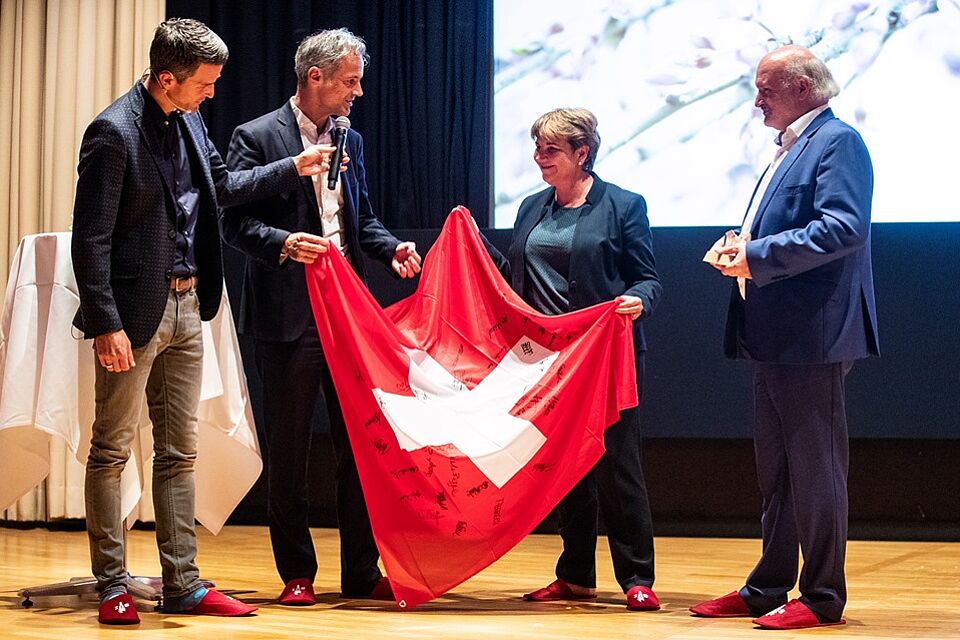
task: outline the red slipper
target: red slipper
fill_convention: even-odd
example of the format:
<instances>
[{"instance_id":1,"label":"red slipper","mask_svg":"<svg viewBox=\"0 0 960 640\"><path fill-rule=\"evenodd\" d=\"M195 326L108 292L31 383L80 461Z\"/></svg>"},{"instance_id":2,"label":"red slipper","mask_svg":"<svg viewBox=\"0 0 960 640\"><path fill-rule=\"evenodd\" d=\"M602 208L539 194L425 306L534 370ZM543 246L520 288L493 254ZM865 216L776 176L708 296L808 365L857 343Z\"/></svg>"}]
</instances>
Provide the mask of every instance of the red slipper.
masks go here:
<instances>
[{"instance_id":1,"label":"red slipper","mask_svg":"<svg viewBox=\"0 0 960 640\"><path fill-rule=\"evenodd\" d=\"M367 599L389 601L394 601L395 597L390 583L388 578L384 576L380 578L367 598Z\"/></svg>"},{"instance_id":2,"label":"red slipper","mask_svg":"<svg viewBox=\"0 0 960 640\"><path fill-rule=\"evenodd\" d=\"M317 603L314 590L310 580L304 578L302 579L295 579L287 582L283 590L278 599L278 603L285 606L309 606Z\"/></svg>"},{"instance_id":3,"label":"red slipper","mask_svg":"<svg viewBox=\"0 0 960 640\"><path fill-rule=\"evenodd\" d=\"M751 617L756 615L749 607L738 591L733 591L723 596L702 602L688 609L696 616L712 618L733 617Z\"/></svg>"},{"instance_id":4,"label":"red slipper","mask_svg":"<svg viewBox=\"0 0 960 640\"><path fill-rule=\"evenodd\" d=\"M110 598L101 602L98 611L98 620L101 624L120 625L126 625L139 624L140 620L131 597L128 593L123 593L118 596Z\"/></svg>"},{"instance_id":5,"label":"red slipper","mask_svg":"<svg viewBox=\"0 0 960 640\"><path fill-rule=\"evenodd\" d=\"M782 606L752 620L752 622L763 628L781 630L810 628L814 627L839 625L846 624L844 619L834 622L821 622L817 617L814 612L798 600L794 599Z\"/></svg>"},{"instance_id":6,"label":"red slipper","mask_svg":"<svg viewBox=\"0 0 960 640\"><path fill-rule=\"evenodd\" d=\"M225 595L213 589L209 589L205 595L195 607L182 613L194 615L204 615L228 617L233 617L250 615L257 610L257 608Z\"/></svg>"},{"instance_id":7,"label":"red slipper","mask_svg":"<svg viewBox=\"0 0 960 640\"><path fill-rule=\"evenodd\" d=\"M628 590L626 594L627 608L633 611L654 611L660 609L660 603L655 593L649 587L638 585Z\"/></svg>"},{"instance_id":8,"label":"red slipper","mask_svg":"<svg viewBox=\"0 0 960 640\"><path fill-rule=\"evenodd\" d=\"M545 587L523 595L523 600L534 601L580 600L584 600L596 598L596 594L578 594L573 591L565 581L558 579Z\"/></svg>"}]
</instances>

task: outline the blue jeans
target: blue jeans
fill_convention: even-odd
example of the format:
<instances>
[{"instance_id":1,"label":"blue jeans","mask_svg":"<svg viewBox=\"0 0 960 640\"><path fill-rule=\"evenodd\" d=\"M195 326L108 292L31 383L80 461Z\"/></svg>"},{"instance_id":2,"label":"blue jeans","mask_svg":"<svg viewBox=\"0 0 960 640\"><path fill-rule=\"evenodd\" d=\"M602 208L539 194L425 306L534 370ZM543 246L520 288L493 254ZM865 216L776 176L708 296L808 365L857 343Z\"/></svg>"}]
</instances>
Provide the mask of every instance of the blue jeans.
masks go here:
<instances>
[{"instance_id":1,"label":"blue jeans","mask_svg":"<svg viewBox=\"0 0 960 640\"><path fill-rule=\"evenodd\" d=\"M90 544L92 568L100 592L125 588L129 576L125 564L120 478L137 430L143 399L146 394L154 441L153 496L156 521L156 536L162 570L164 598L175 600L200 588L199 572L195 560L197 548L194 524L195 504L194 466L198 439L197 416L200 395L203 347L198 297L193 289L180 293L170 291L163 317L155 334L147 344L133 350L136 366L125 372L110 373L100 366L96 367L96 411L85 482L86 525Z\"/></svg>"}]
</instances>

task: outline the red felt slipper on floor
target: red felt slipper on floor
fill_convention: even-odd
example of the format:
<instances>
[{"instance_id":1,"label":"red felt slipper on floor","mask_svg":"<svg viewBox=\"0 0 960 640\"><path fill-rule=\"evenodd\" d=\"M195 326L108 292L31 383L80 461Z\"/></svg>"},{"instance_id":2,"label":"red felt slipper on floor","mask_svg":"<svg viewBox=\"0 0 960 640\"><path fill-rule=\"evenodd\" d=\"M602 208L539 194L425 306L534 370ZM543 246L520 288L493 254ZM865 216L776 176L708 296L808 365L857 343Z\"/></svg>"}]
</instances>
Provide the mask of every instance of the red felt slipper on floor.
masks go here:
<instances>
[{"instance_id":1,"label":"red felt slipper on floor","mask_svg":"<svg viewBox=\"0 0 960 640\"><path fill-rule=\"evenodd\" d=\"M626 594L627 608L633 611L654 611L660 609L660 603L655 593L649 587L638 585L628 590Z\"/></svg>"},{"instance_id":2,"label":"red felt slipper on floor","mask_svg":"<svg viewBox=\"0 0 960 640\"><path fill-rule=\"evenodd\" d=\"M295 579L287 582L278 599L278 603L285 606L308 606L316 604L316 596L311 581L305 578L300 579Z\"/></svg>"},{"instance_id":3,"label":"red felt slipper on floor","mask_svg":"<svg viewBox=\"0 0 960 640\"><path fill-rule=\"evenodd\" d=\"M118 596L110 598L101 602L98 611L98 620L101 624L120 625L140 624L140 619L134 605L132 597L127 593L123 593Z\"/></svg>"},{"instance_id":4,"label":"red felt slipper on floor","mask_svg":"<svg viewBox=\"0 0 960 640\"><path fill-rule=\"evenodd\" d=\"M726 617L750 617L756 615L749 607L737 590L717 598L702 602L688 609L694 614L701 617L717 618Z\"/></svg>"},{"instance_id":5,"label":"red felt slipper on floor","mask_svg":"<svg viewBox=\"0 0 960 640\"><path fill-rule=\"evenodd\" d=\"M565 581L558 579L545 587L523 595L523 600L534 601L580 600L592 599L596 598L596 594L579 594L574 592Z\"/></svg>"},{"instance_id":6,"label":"red felt slipper on floor","mask_svg":"<svg viewBox=\"0 0 960 640\"><path fill-rule=\"evenodd\" d=\"M384 576L380 578L369 595L368 594L367 599L389 601L394 601L395 597L390 583L388 578Z\"/></svg>"},{"instance_id":7,"label":"red felt slipper on floor","mask_svg":"<svg viewBox=\"0 0 960 640\"><path fill-rule=\"evenodd\" d=\"M256 611L257 607L246 604L240 601L225 595L213 589L209 589L197 605L183 613L195 615L204 615L228 617L244 616L249 615Z\"/></svg>"},{"instance_id":8,"label":"red felt slipper on floor","mask_svg":"<svg viewBox=\"0 0 960 640\"><path fill-rule=\"evenodd\" d=\"M834 622L823 622L819 620L812 610L798 600L794 599L782 606L752 620L752 622L766 629L784 630L810 628L814 627L839 625L846 624L844 618Z\"/></svg>"}]
</instances>

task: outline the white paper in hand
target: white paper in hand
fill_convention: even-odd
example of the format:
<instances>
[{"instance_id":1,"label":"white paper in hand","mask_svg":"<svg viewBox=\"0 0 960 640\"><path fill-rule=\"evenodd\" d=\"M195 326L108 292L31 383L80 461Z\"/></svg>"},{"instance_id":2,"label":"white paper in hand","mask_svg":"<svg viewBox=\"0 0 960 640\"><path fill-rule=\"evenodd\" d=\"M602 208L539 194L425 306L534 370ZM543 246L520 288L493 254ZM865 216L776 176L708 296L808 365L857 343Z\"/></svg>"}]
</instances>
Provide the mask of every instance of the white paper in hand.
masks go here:
<instances>
[{"instance_id":1,"label":"white paper in hand","mask_svg":"<svg viewBox=\"0 0 960 640\"><path fill-rule=\"evenodd\" d=\"M749 242L751 237L749 232L742 236L738 235L734 230L727 230L712 246L704 255L703 261L713 266L726 266L733 260L734 254L720 254L720 251L737 243L738 241Z\"/></svg>"}]
</instances>

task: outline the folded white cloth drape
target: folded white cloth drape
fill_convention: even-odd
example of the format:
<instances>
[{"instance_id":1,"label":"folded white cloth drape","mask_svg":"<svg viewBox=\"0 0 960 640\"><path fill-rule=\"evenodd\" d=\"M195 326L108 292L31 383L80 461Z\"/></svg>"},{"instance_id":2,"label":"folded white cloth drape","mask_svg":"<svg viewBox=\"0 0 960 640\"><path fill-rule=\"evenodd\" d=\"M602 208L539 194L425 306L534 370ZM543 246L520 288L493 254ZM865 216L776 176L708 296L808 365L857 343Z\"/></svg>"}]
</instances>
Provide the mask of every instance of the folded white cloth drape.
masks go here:
<instances>
[{"instance_id":1,"label":"folded white cloth drape","mask_svg":"<svg viewBox=\"0 0 960 640\"><path fill-rule=\"evenodd\" d=\"M80 463L86 460L94 412L94 358L92 341L78 339L70 323L80 303L70 259L70 233L49 233L24 236L13 259L0 324L0 509L6 508L49 476L57 490L48 492L48 502L62 492L82 496L82 477L64 473L62 459L58 468L51 468L51 442L60 438ZM260 475L262 464L230 307L225 292L220 312L212 321L203 323L204 357L199 420L199 449L196 467L198 521L215 534ZM129 522L154 519L149 489L152 436L145 400L138 435L133 445L133 455L122 476L122 506Z\"/></svg>"}]
</instances>

